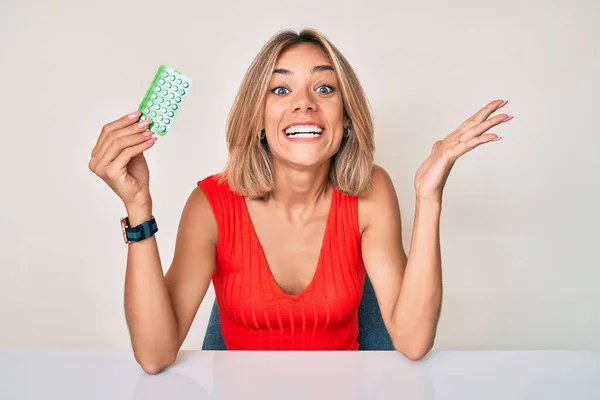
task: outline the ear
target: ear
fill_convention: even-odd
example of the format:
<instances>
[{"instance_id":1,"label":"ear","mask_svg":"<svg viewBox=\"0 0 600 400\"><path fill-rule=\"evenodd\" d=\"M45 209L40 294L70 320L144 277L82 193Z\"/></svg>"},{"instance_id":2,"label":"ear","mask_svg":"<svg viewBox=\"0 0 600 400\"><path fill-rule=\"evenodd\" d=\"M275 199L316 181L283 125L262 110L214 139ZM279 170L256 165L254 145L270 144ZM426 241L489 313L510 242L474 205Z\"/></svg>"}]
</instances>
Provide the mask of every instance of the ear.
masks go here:
<instances>
[{"instance_id":1,"label":"ear","mask_svg":"<svg viewBox=\"0 0 600 400\"><path fill-rule=\"evenodd\" d=\"M344 124L343 127L347 129L352 127L352 122L347 116L344 120Z\"/></svg>"},{"instance_id":2,"label":"ear","mask_svg":"<svg viewBox=\"0 0 600 400\"><path fill-rule=\"evenodd\" d=\"M352 123L351 119L346 110L345 109L343 113L344 117L344 123L343 127L346 128L350 128L352 127Z\"/></svg>"}]
</instances>

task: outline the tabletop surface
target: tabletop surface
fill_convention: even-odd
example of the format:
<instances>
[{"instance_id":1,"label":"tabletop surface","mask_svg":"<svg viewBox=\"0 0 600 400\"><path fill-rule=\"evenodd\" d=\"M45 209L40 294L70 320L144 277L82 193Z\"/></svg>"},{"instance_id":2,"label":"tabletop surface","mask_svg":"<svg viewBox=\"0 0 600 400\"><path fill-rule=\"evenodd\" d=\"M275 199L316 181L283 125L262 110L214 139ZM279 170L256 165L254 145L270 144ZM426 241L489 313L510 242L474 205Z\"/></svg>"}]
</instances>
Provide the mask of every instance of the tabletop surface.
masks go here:
<instances>
[{"instance_id":1,"label":"tabletop surface","mask_svg":"<svg viewBox=\"0 0 600 400\"><path fill-rule=\"evenodd\" d=\"M420 361L410 361L397 352L284 352L182 351L174 365L157 375L146 375L134 360L131 352L126 350L82 349L0 349L0 399L59 399L63 400L86 399L167 399L171 400L234 399L428 399L545 399L600 399L600 352L552 351L433 351Z\"/></svg>"}]
</instances>

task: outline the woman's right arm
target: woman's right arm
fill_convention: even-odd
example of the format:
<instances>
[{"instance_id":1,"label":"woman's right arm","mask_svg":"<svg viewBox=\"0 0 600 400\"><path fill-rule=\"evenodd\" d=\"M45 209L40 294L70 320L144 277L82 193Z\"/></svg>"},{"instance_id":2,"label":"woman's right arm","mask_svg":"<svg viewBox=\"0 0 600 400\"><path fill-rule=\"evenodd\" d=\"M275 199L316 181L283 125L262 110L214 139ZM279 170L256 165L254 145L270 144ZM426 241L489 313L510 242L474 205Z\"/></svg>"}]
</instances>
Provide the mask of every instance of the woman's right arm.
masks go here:
<instances>
[{"instance_id":1,"label":"woman's right arm","mask_svg":"<svg viewBox=\"0 0 600 400\"><path fill-rule=\"evenodd\" d=\"M136 360L147 373L155 374L174 363L179 350L185 339L200 305L208 289L215 266L215 255L217 226L212 210L201 188L197 186L191 194L184 208L178 230L173 260L164 278L156 236L129 244L125 285L125 313L133 349ZM150 207L132 207L127 211L132 227L147 220L153 215Z\"/></svg>"},{"instance_id":2,"label":"woman's right arm","mask_svg":"<svg viewBox=\"0 0 600 400\"><path fill-rule=\"evenodd\" d=\"M152 236L142 241L129 243L127 260L124 298L126 318L135 358L147 373L156 374L173 363L209 286L215 266L215 256L217 236L217 224L205 194L199 186L192 191L184 208L178 230L173 261L168 271L164 277L156 237ZM152 201L149 188L149 169L143 153L154 145L156 139L148 128L149 120L140 121L140 112L136 111L109 123L104 126L92 151L89 166L90 170L104 180L123 202L132 227L150 219L152 215Z\"/></svg>"}]
</instances>

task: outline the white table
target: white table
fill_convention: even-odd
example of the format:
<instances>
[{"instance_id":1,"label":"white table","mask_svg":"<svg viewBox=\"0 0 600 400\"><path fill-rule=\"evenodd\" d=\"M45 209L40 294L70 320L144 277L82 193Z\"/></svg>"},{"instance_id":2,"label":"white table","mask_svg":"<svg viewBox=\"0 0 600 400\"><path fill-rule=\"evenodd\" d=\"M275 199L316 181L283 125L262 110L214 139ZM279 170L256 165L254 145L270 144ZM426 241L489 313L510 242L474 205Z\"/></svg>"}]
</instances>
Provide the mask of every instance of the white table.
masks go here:
<instances>
[{"instance_id":1,"label":"white table","mask_svg":"<svg viewBox=\"0 0 600 400\"><path fill-rule=\"evenodd\" d=\"M0 349L0 400L29 399L89 400L148 399L192 400L213 399L401 399L413 400L428 399L476 399L481 400L504 399L556 399L567 400L600 399L600 352L435 351L419 362L413 362L394 352L218 352L182 351L175 365L157 375L146 375L135 362L129 350L77 349Z\"/></svg>"}]
</instances>

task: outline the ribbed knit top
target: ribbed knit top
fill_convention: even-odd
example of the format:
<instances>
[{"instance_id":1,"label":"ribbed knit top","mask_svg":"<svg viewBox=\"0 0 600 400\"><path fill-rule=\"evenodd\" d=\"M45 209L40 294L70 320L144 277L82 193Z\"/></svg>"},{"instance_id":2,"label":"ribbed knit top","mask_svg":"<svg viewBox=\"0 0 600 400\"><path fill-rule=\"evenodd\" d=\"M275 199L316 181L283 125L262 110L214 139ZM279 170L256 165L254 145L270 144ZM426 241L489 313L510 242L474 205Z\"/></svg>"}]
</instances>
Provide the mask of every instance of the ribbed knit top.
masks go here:
<instances>
[{"instance_id":1,"label":"ribbed knit top","mask_svg":"<svg viewBox=\"0 0 600 400\"><path fill-rule=\"evenodd\" d=\"M334 187L321 250L313 279L306 289L297 295L286 294L277 284L272 274L255 230L244 198L231 190L227 183L219 182L216 174L197 182L207 197L216 218L218 229L218 240L216 252L216 269L212 280L220 313L222 334L228 350L358 350L358 307L362 297L365 274L360 245L361 240L358 222L358 199L353 196L342 195Z\"/></svg>"}]
</instances>

